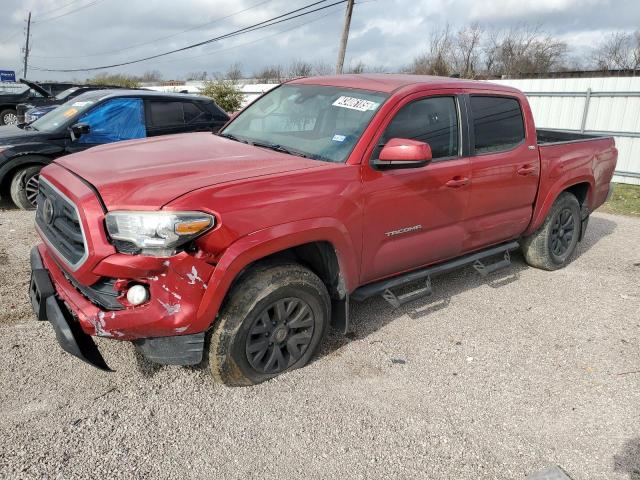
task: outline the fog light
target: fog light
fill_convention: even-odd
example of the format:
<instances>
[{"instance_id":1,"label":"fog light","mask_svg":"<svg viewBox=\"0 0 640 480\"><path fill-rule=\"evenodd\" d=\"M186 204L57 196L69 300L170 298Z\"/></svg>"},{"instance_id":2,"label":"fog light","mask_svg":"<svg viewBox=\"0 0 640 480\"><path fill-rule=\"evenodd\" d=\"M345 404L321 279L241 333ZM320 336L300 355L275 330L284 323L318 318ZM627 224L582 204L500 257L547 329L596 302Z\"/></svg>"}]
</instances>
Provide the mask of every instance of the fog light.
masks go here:
<instances>
[{"instance_id":1,"label":"fog light","mask_svg":"<svg viewBox=\"0 0 640 480\"><path fill-rule=\"evenodd\" d=\"M145 286L141 285L134 285L128 289L126 296L128 302L132 305L136 306L142 304L148 300L149 296L148 290Z\"/></svg>"}]
</instances>

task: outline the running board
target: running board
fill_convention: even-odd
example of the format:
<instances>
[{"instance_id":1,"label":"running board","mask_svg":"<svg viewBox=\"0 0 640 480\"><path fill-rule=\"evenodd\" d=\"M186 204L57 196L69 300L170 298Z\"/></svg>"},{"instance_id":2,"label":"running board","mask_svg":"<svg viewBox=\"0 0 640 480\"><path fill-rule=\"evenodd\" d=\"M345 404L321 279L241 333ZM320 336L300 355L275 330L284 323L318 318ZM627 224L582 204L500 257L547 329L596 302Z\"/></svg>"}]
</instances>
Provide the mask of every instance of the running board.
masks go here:
<instances>
[{"instance_id":1,"label":"running board","mask_svg":"<svg viewBox=\"0 0 640 480\"><path fill-rule=\"evenodd\" d=\"M510 265L510 251L518 249L520 245L516 240L478 252L470 254L439 264L366 285L357 289L350 295L350 299L357 302L361 302L375 295L382 295L384 299L396 308L404 304L432 293L431 282L432 276L449 272L470 265L474 267L483 277L497 270ZM393 293L392 289L406 285L421 280L425 282L423 286L411 292L399 296ZM486 265L481 261L498 254L504 254L503 259L495 263Z\"/></svg>"}]
</instances>

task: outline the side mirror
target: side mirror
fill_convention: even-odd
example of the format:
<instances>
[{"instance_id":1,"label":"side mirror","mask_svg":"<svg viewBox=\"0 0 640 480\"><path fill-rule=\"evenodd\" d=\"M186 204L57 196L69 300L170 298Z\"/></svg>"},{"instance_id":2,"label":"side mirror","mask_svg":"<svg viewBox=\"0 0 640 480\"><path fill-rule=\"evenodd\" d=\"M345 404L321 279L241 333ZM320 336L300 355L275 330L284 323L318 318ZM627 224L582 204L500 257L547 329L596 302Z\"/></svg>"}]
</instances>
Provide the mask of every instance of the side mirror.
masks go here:
<instances>
[{"instance_id":1,"label":"side mirror","mask_svg":"<svg viewBox=\"0 0 640 480\"><path fill-rule=\"evenodd\" d=\"M375 166L386 168L418 168L427 165L432 159L432 154L431 149L428 143L418 141L409 139L397 138L393 138L388 141L382 149L377 160L375 162Z\"/></svg>"},{"instance_id":2,"label":"side mirror","mask_svg":"<svg viewBox=\"0 0 640 480\"><path fill-rule=\"evenodd\" d=\"M83 135L89 134L90 132L90 125L89 125L85 123L78 123L76 124L75 124L70 127L71 137L73 141L75 141L81 137Z\"/></svg>"}]
</instances>

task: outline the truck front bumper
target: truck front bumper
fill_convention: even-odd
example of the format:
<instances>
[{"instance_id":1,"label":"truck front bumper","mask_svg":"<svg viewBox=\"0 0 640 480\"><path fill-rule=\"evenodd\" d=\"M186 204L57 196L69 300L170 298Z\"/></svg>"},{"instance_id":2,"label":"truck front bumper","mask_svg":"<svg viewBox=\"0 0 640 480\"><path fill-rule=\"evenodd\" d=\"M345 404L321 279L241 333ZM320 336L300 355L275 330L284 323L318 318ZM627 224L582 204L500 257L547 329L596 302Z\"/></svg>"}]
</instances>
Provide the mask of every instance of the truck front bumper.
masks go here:
<instances>
[{"instance_id":1,"label":"truck front bumper","mask_svg":"<svg viewBox=\"0 0 640 480\"><path fill-rule=\"evenodd\" d=\"M57 341L64 350L87 363L105 371L111 371L107 365L90 335L86 334L72 317L71 313L65 305L59 301L55 294L55 289L47 271L44 267L38 248L34 247L31 251L31 278L29 290L29 295L32 307L39 320L44 321L48 320L54 329Z\"/></svg>"},{"instance_id":2,"label":"truck front bumper","mask_svg":"<svg viewBox=\"0 0 640 480\"><path fill-rule=\"evenodd\" d=\"M200 363L202 359L205 332L191 334L175 335L156 337L152 335L147 337L116 335L107 330L109 326L105 320L106 315L76 291L64 277L55 263L49 263L49 268L44 264L42 255L38 247L33 247L30 254L31 268L31 279L29 289L30 302L38 320L51 322L58 342L64 350L91 365L104 371L111 371L89 333L120 339L132 340L138 351L151 361L162 364L191 365ZM96 322L90 322L89 327L96 327L87 334L86 313L89 308L92 312L90 318L95 318ZM84 326L79 316L85 318Z\"/></svg>"}]
</instances>

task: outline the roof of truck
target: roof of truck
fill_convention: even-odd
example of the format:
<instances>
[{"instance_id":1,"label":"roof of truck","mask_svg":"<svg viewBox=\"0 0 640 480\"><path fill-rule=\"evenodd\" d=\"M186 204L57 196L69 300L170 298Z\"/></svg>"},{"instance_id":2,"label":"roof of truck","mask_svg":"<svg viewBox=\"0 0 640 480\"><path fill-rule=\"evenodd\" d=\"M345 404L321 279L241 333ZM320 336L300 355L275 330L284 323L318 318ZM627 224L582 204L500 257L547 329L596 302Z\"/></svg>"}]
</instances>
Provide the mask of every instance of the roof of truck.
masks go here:
<instances>
[{"instance_id":1,"label":"roof of truck","mask_svg":"<svg viewBox=\"0 0 640 480\"><path fill-rule=\"evenodd\" d=\"M520 91L514 88L482 81L461 79L456 78L422 75L400 74L344 74L344 75L308 77L293 80L289 83L319 85L354 88L390 93L405 87L423 85L433 89L444 88L462 88L485 89L507 92L520 93Z\"/></svg>"}]
</instances>

